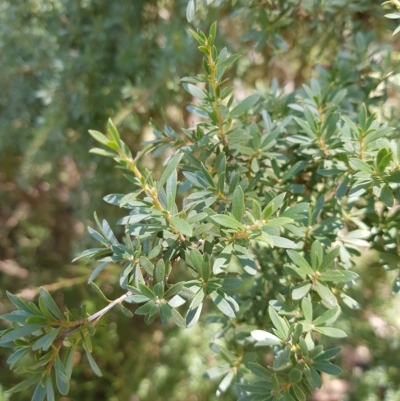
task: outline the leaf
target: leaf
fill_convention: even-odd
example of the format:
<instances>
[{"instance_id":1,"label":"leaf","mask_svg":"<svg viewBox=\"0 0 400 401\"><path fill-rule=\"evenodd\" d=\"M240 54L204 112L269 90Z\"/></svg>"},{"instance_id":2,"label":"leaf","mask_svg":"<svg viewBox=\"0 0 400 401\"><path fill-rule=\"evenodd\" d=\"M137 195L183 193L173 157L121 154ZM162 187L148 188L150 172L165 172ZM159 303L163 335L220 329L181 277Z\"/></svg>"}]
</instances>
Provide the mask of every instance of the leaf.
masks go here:
<instances>
[{"instance_id":1,"label":"leaf","mask_svg":"<svg viewBox=\"0 0 400 401\"><path fill-rule=\"evenodd\" d=\"M110 138L118 144L120 143L120 136L118 131L116 127L111 119L108 119L108 125L107 123L108 132L109 136L110 134Z\"/></svg>"},{"instance_id":2,"label":"leaf","mask_svg":"<svg viewBox=\"0 0 400 401\"><path fill-rule=\"evenodd\" d=\"M282 179L284 181L291 179L296 176L300 171L304 169L306 163L303 161L299 161L292 166L283 174Z\"/></svg>"},{"instance_id":3,"label":"leaf","mask_svg":"<svg viewBox=\"0 0 400 401\"><path fill-rule=\"evenodd\" d=\"M203 302L205 295L204 289L202 288L200 288L193 299L189 308L190 309L195 309Z\"/></svg>"},{"instance_id":4,"label":"leaf","mask_svg":"<svg viewBox=\"0 0 400 401\"><path fill-rule=\"evenodd\" d=\"M264 209L262 213L263 213L263 219L267 220L269 216L271 216L276 210L282 206L286 193L282 193L270 201Z\"/></svg>"},{"instance_id":5,"label":"leaf","mask_svg":"<svg viewBox=\"0 0 400 401\"><path fill-rule=\"evenodd\" d=\"M356 309L360 309L360 304L355 300L346 294L342 292L340 295L340 296L345 304L351 309L358 310Z\"/></svg>"},{"instance_id":6,"label":"leaf","mask_svg":"<svg viewBox=\"0 0 400 401\"><path fill-rule=\"evenodd\" d=\"M291 240L288 239L283 237L270 235L272 236L269 237L272 239L273 245L280 248L289 249L295 249L297 248L297 244Z\"/></svg>"},{"instance_id":7,"label":"leaf","mask_svg":"<svg viewBox=\"0 0 400 401\"><path fill-rule=\"evenodd\" d=\"M311 249L311 263L313 270L317 270L323 258L323 250L320 241L317 240L313 242Z\"/></svg>"},{"instance_id":8,"label":"leaf","mask_svg":"<svg viewBox=\"0 0 400 401\"><path fill-rule=\"evenodd\" d=\"M164 186L168 179L176 169L178 166L183 155L182 153L177 153L173 158L169 160L167 165L160 178L160 179L157 184L157 187L160 188Z\"/></svg>"},{"instance_id":9,"label":"leaf","mask_svg":"<svg viewBox=\"0 0 400 401\"><path fill-rule=\"evenodd\" d=\"M333 358L338 354L339 354L342 349L341 347L337 347L335 348L329 349L315 357L314 360L317 361L328 360Z\"/></svg>"},{"instance_id":10,"label":"leaf","mask_svg":"<svg viewBox=\"0 0 400 401\"><path fill-rule=\"evenodd\" d=\"M268 381L270 381L271 374L267 369L260 365L256 363L250 362L249 364L249 368L253 374L254 373L257 376Z\"/></svg>"},{"instance_id":11,"label":"leaf","mask_svg":"<svg viewBox=\"0 0 400 401\"><path fill-rule=\"evenodd\" d=\"M177 217L172 217L171 220L171 222L175 229L179 231L182 234L189 237L192 237L193 235L192 227L191 226L187 221Z\"/></svg>"},{"instance_id":12,"label":"leaf","mask_svg":"<svg viewBox=\"0 0 400 401\"><path fill-rule=\"evenodd\" d=\"M311 365L310 364L309 368L311 375L313 381L317 388L321 388L323 383L322 382L321 376L320 376L315 368Z\"/></svg>"},{"instance_id":13,"label":"leaf","mask_svg":"<svg viewBox=\"0 0 400 401\"><path fill-rule=\"evenodd\" d=\"M393 171L388 175L384 177L385 181L393 183L400 183L400 171Z\"/></svg>"},{"instance_id":14,"label":"leaf","mask_svg":"<svg viewBox=\"0 0 400 401\"><path fill-rule=\"evenodd\" d=\"M213 291L209 294L212 300L219 310L227 316L232 318L236 318L235 312L232 307L221 294L216 291Z\"/></svg>"},{"instance_id":15,"label":"leaf","mask_svg":"<svg viewBox=\"0 0 400 401\"><path fill-rule=\"evenodd\" d=\"M143 256L140 256L139 261L140 261L140 265L146 272L148 274L151 276L153 276L154 272L154 266L147 257Z\"/></svg>"},{"instance_id":16,"label":"leaf","mask_svg":"<svg viewBox=\"0 0 400 401\"><path fill-rule=\"evenodd\" d=\"M328 308L333 308L337 306L337 300L336 298L330 290L329 288L321 284L320 282L316 281L314 285L314 287L317 292Z\"/></svg>"},{"instance_id":17,"label":"leaf","mask_svg":"<svg viewBox=\"0 0 400 401\"><path fill-rule=\"evenodd\" d=\"M386 14L383 16L390 19L400 19L400 12L396 12L392 13Z\"/></svg>"},{"instance_id":18,"label":"leaf","mask_svg":"<svg viewBox=\"0 0 400 401\"><path fill-rule=\"evenodd\" d=\"M258 342L259 342L263 344L258 344L258 343L255 345L264 345L268 346L273 345L280 345L283 341L276 336L268 332L261 330L254 330L252 331L251 332L251 336Z\"/></svg>"},{"instance_id":19,"label":"leaf","mask_svg":"<svg viewBox=\"0 0 400 401\"><path fill-rule=\"evenodd\" d=\"M186 11L186 17L188 21L188 22L192 22L194 20L195 16L195 1L193 0L189 0L189 2Z\"/></svg>"},{"instance_id":20,"label":"leaf","mask_svg":"<svg viewBox=\"0 0 400 401\"><path fill-rule=\"evenodd\" d=\"M158 299L162 299L164 295L164 284L163 282L159 282L153 286L153 291Z\"/></svg>"},{"instance_id":21,"label":"leaf","mask_svg":"<svg viewBox=\"0 0 400 401\"><path fill-rule=\"evenodd\" d=\"M227 215L223 215L218 214L210 216L209 217L218 224L228 228L239 230L245 230L245 226L243 225L232 217Z\"/></svg>"},{"instance_id":22,"label":"leaf","mask_svg":"<svg viewBox=\"0 0 400 401\"><path fill-rule=\"evenodd\" d=\"M185 282L180 282L175 284L174 284L165 292L164 297L164 298L168 298L173 296L177 294L181 291L185 284Z\"/></svg>"},{"instance_id":23,"label":"leaf","mask_svg":"<svg viewBox=\"0 0 400 401\"><path fill-rule=\"evenodd\" d=\"M32 324L41 323L45 323L47 320L44 316L32 315L22 310L14 310L14 311L8 314L2 315L0 315L0 319L5 320L12 322L23 324L27 323Z\"/></svg>"},{"instance_id":24,"label":"leaf","mask_svg":"<svg viewBox=\"0 0 400 401\"><path fill-rule=\"evenodd\" d=\"M269 220L267 220L266 225L267 226L275 226L282 227L293 222L293 219L286 217L279 217Z\"/></svg>"},{"instance_id":25,"label":"leaf","mask_svg":"<svg viewBox=\"0 0 400 401\"><path fill-rule=\"evenodd\" d=\"M30 387L35 384L39 381L41 380L41 375L37 375L33 374L32 376L25 380L19 383L11 388L7 390L7 393L13 394L11 393L16 393Z\"/></svg>"},{"instance_id":26,"label":"leaf","mask_svg":"<svg viewBox=\"0 0 400 401\"><path fill-rule=\"evenodd\" d=\"M207 96L200 88L192 84L188 83L184 83L183 86L186 91L194 97L202 100L206 98Z\"/></svg>"},{"instance_id":27,"label":"leaf","mask_svg":"<svg viewBox=\"0 0 400 401\"><path fill-rule=\"evenodd\" d=\"M294 397L291 394L289 389L287 387L283 392L284 398L285 396L285 401L296 401Z\"/></svg>"},{"instance_id":28,"label":"leaf","mask_svg":"<svg viewBox=\"0 0 400 401\"><path fill-rule=\"evenodd\" d=\"M39 382L35 390L31 399L31 401L43 401L47 392L46 387L42 387L41 382Z\"/></svg>"},{"instance_id":29,"label":"leaf","mask_svg":"<svg viewBox=\"0 0 400 401\"><path fill-rule=\"evenodd\" d=\"M289 327L288 325L283 318L279 316L277 312L271 307L269 307L268 310L271 320L275 327L284 339L288 338L289 332Z\"/></svg>"},{"instance_id":30,"label":"leaf","mask_svg":"<svg viewBox=\"0 0 400 401\"><path fill-rule=\"evenodd\" d=\"M145 285L141 283L139 283L139 288L142 294L150 299L156 299L156 297L154 293L150 288Z\"/></svg>"},{"instance_id":31,"label":"leaf","mask_svg":"<svg viewBox=\"0 0 400 401\"><path fill-rule=\"evenodd\" d=\"M55 396L53 384L51 376L47 376L46 381L46 385L47 401L55 401Z\"/></svg>"},{"instance_id":32,"label":"leaf","mask_svg":"<svg viewBox=\"0 0 400 401\"><path fill-rule=\"evenodd\" d=\"M192 249L190 253L190 258L194 266L194 267L200 276L201 277L207 281L203 269L203 257L198 249Z\"/></svg>"},{"instance_id":33,"label":"leaf","mask_svg":"<svg viewBox=\"0 0 400 401\"><path fill-rule=\"evenodd\" d=\"M336 320L338 315L340 312L340 308L336 307L338 308L329 309L320 316L313 321L314 326L321 326L328 323L331 323Z\"/></svg>"},{"instance_id":34,"label":"leaf","mask_svg":"<svg viewBox=\"0 0 400 401\"><path fill-rule=\"evenodd\" d=\"M246 249L242 250L240 250L239 245L235 245L235 253L240 263L240 264L247 273L251 275L255 275L257 272L257 266L252 257L247 251Z\"/></svg>"},{"instance_id":35,"label":"leaf","mask_svg":"<svg viewBox=\"0 0 400 401\"><path fill-rule=\"evenodd\" d=\"M176 309L172 308L171 311L172 315L171 317L174 322L178 327L184 328L188 327L186 325L186 321Z\"/></svg>"},{"instance_id":36,"label":"leaf","mask_svg":"<svg viewBox=\"0 0 400 401\"><path fill-rule=\"evenodd\" d=\"M236 118L240 116L246 112L259 101L259 96L254 94L248 97L239 103L235 108L231 110L230 115L232 118Z\"/></svg>"},{"instance_id":37,"label":"leaf","mask_svg":"<svg viewBox=\"0 0 400 401\"><path fill-rule=\"evenodd\" d=\"M292 291L292 296L293 300L298 300L303 298L308 294L310 290L312 285L309 281L298 284Z\"/></svg>"},{"instance_id":38,"label":"leaf","mask_svg":"<svg viewBox=\"0 0 400 401\"><path fill-rule=\"evenodd\" d=\"M94 130L89 130L89 134L97 141L104 145L107 145L108 139L105 135L98 131Z\"/></svg>"},{"instance_id":39,"label":"leaf","mask_svg":"<svg viewBox=\"0 0 400 401\"><path fill-rule=\"evenodd\" d=\"M347 337L347 334L342 330L336 328L328 327L315 327L315 331L316 331L329 337L338 338L342 338Z\"/></svg>"},{"instance_id":40,"label":"leaf","mask_svg":"<svg viewBox=\"0 0 400 401\"><path fill-rule=\"evenodd\" d=\"M196 324L200 317L203 304L204 303L200 303L197 307L193 309L189 309L186 316L186 327L190 328Z\"/></svg>"},{"instance_id":41,"label":"leaf","mask_svg":"<svg viewBox=\"0 0 400 401\"><path fill-rule=\"evenodd\" d=\"M7 362L10 365L12 365L20 359L26 355L30 352L30 349L28 348L19 348L12 354L8 357Z\"/></svg>"},{"instance_id":42,"label":"leaf","mask_svg":"<svg viewBox=\"0 0 400 401\"><path fill-rule=\"evenodd\" d=\"M220 68L224 68L229 66L236 62L241 56L236 54L228 56L226 59L223 60L219 60L217 64L217 66L220 70Z\"/></svg>"},{"instance_id":43,"label":"leaf","mask_svg":"<svg viewBox=\"0 0 400 401\"><path fill-rule=\"evenodd\" d=\"M304 297L301 304L302 311L305 319L308 323L312 323L313 317L313 311L312 304L309 298L308 297Z\"/></svg>"},{"instance_id":44,"label":"leaf","mask_svg":"<svg viewBox=\"0 0 400 401\"><path fill-rule=\"evenodd\" d=\"M76 347L73 346L69 347L64 360L65 371L68 378L70 379L72 374L74 360L75 348Z\"/></svg>"},{"instance_id":45,"label":"leaf","mask_svg":"<svg viewBox=\"0 0 400 401\"><path fill-rule=\"evenodd\" d=\"M393 207L394 203L394 196L389 186L385 184L382 184L381 186L380 195L381 196L379 196L382 202L388 207Z\"/></svg>"},{"instance_id":46,"label":"leaf","mask_svg":"<svg viewBox=\"0 0 400 401\"><path fill-rule=\"evenodd\" d=\"M233 291L237 289L241 286L243 282L240 278L236 277L227 277L229 278L225 278L219 283L221 284L224 291Z\"/></svg>"},{"instance_id":47,"label":"leaf","mask_svg":"<svg viewBox=\"0 0 400 401\"><path fill-rule=\"evenodd\" d=\"M97 241L103 244L107 244L108 242L102 235L95 230L92 229L94 228L88 227L89 234Z\"/></svg>"},{"instance_id":48,"label":"leaf","mask_svg":"<svg viewBox=\"0 0 400 401\"><path fill-rule=\"evenodd\" d=\"M290 346L286 346L283 350L283 351L278 354L273 363L273 365L274 369L278 369L281 367L286 365L290 363L290 359L291 353Z\"/></svg>"},{"instance_id":49,"label":"leaf","mask_svg":"<svg viewBox=\"0 0 400 401\"><path fill-rule=\"evenodd\" d=\"M323 259L320 265L319 270L322 271L327 269L331 267L336 257L338 257L340 253L340 248L338 247L330 251Z\"/></svg>"},{"instance_id":50,"label":"leaf","mask_svg":"<svg viewBox=\"0 0 400 401\"><path fill-rule=\"evenodd\" d=\"M154 301L150 301L136 309L135 314L140 315L147 315L152 309L155 304Z\"/></svg>"},{"instance_id":51,"label":"leaf","mask_svg":"<svg viewBox=\"0 0 400 401\"><path fill-rule=\"evenodd\" d=\"M302 371L296 368L293 368L289 373L289 381L292 383L297 383L301 381L302 377Z\"/></svg>"},{"instance_id":52,"label":"leaf","mask_svg":"<svg viewBox=\"0 0 400 401\"><path fill-rule=\"evenodd\" d=\"M113 158L117 155L113 152L112 152L105 150L101 148L96 148L96 147L89 150L89 153L94 154L95 154L106 157L113 157Z\"/></svg>"},{"instance_id":53,"label":"leaf","mask_svg":"<svg viewBox=\"0 0 400 401\"><path fill-rule=\"evenodd\" d=\"M12 303L19 309L24 311L30 314L38 314L37 310L34 308L19 296L13 294L7 291L6 292L7 296Z\"/></svg>"},{"instance_id":54,"label":"leaf","mask_svg":"<svg viewBox=\"0 0 400 401\"><path fill-rule=\"evenodd\" d=\"M54 329L53 329L48 333L43 336L37 340L35 342L32 346L32 350L35 351L41 349L43 349L43 351L47 351L50 347L57 336L61 329L61 326L60 328Z\"/></svg>"},{"instance_id":55,"label":"leaf","mask_svg":"<svg viewBox=\"0 0 400 401\"><path fill-rule=\"evenodd\" d=\"M306 396L304 392L302 390L297 384L293 384L293 389L298 401L306 401Z\"/></svg>"},{"instance_id":56,"label":"leaf","mask_svg":"<svg viewBox=\"0 0 400 401\"><path fill-rule=\"evenodd\" d=\"M0 345L4 345L5 344L26 336L31 334L36 331L47 326L44 324L28 324L28 325L20 327L13 329L5 334L1 337L0 338Z\"/></svg>"},{"instance_id":57,"label":"leaf","mask_svg":"<svg viewBox=\"0 0 400 401\"><path fill-rule=\"evenodd\" d=\"M363 161L359 159L353 158L352 157L349 161L350 166L355 170L357 171L361 171L369 174L373 174L374 172L373 168L370 165Z\"/></svg>"},{"instance_id":58,"label":"leaf","mask_svg":"<svg viewBox=\"0 0 400 401\"><path fill-rule=\"evenodd\" d=\"M100 377L102 376L102 373L100 369L89 351L85 348L87 358L91 367L91 368L96 375Z\"/></svg>"},{"instance_id":59,"label":"leaf","mask_svg":"<svg viewBox=\"0 0 400 401\"><path fill-rule=\"evenodd\" d=\"M134 295L129 296L123 300L125 301L123 302L134 303L141 303L146 302L150 300L147 296L138 294L134 294Z\"/></svg>"},{"instance_id":60,"label":"leaf","mask_svg":"<svg viewBox=\"0 0 400 401\"><path fill-rule=\"evenodd\" d=\"M69 390L69 378L66 373L65 367L61 361L59 356L56 357L54 368L55 367L56 384L59 391L62 395L67 395Z\"/></svg>"},{"instance_id":61,"label":"leaf","mask_svg":"<svg viewBox=\"0 0 400 401\"><path fill-rule=\"evenodd\" d=\"M204 375L207 379L209 379L214 380L226 375L231 369L231 368L228 363L223 363L223 364L209 368Z\"/></svg>"},{"instance_id":62,"label":"leaf","mask_svg":"<svg viewBox=\"0 0 400 401\"><path fill-rule=\"evenodd\" d=\"M105 235L108 240L114 245L118 245L118 241L115 236L110 226L106 220L104 219L103 218L102 224L102 228Z\"/></svg>"},{"instance_id":63,"label":"leaf","mask_svg":"<svg viewBox=\"0 0 400 401\"><path fill-rule=\"evenodd\" d=\"M329 362L315 362L311 365L317 370L331 375L337 375L341 374L342 370L336 365L333 364Z\"/></svg>"},{"instance_id":64,"label":"leaf","mask_svg":"<svg viewBox=\"0 0 400 401\"><path fill-rule=\"evenodd\" d=\"M49 309L54 316L60 320L64 321L65 320L65 316L63 315L53 299L48 291L43 287L41 287L40 290L40 295L48 309Z\"/></svg>"},{"instance_id":65,"label":"leaf","mask_svg":"<svg viewBox=\"0 0 400 401\"><path fill-rule=\"evenodd\" d=\"M166 271L165 266L164 260L163 259L159 259L154 269L154 282L157 283L163 283Z\"/></svg>"},{"instance_id":66,"label":"leaf","mask_svg":"<svg viewBox=\"0 0 400 401\"><path fill-rule=\"evenodd\" d=\"M244 198L244 194L242 189L239 185L235 190L232 197L232 213L235 218L240 223L242 219L244 214L245 207Z\"/></svg>"},{"instance_id":67,"label":"leaf","mask_svg":"<svg viewBox=\"0 0 400 401\"><path fill-rule=\"evenodd\" d=\"M322 272L318 278L320 281L327 282L348 282L357 279L358 275L358 274L354 273L354 272L346 270L330 270L332 271Z\"/></svg>"},{"instance_id":68,"label":"leaf","mask_svg":"<svg viewBox=\"0 0 400 401\"><path fill-rule=\"evenodd\" d=\"M106 262L103 262L95 268L95 269L91 274L88 280L88 282L92 282L104 269L110 262L108 261L104 261Z\"/></svg>"},{"instance_id":69,"label":"leaf","mask_svg":"<svg viewBox=\"0 0 400 401\"><path fill-rule=\"evenodd\" d=\"M217 394L217 396L222 393L226 392L229 387L231 384L235 376L235 372L233 369L229 371L229 372L223 379L220 383L218 387Z\"/></svg>"},{"instance_id":70,"label":"leaf","mask_svg":"<svg viewBox=\"0 0 400 401\"><path fill-rule=\"evenodd\" d=\"M129 317L133 317L133 315L132 311L131 311L123 305L122 304L118 304L117 307L117 309L121 312L126 316Z\"/></svg>"},{"instance_id":71,"label":"leaf","mask_svg":"<svg viewBox=\"0 0 400 401\"><path fill-rule=\"evenodd\" d=\"M161 303L160 306L160 318L163 325L166 326L170 317L172 317L172 310L170 306L164 303Z\"/></svg>"},{"instance_id":72,"label":"leaf","mask_svg":"<svg viewBox=\"0 0 400 401\"><path fill-rule=\"evenodd\" d=\"M298 266L300 271L305 274L309 275L313 275L316 273L315 272L302 255L294 251L288 250L290 251L286 251L291 260Z\"/></svg>"},{"instance_id":73,"label":"leaf","mask_svg":"<svg viewBox=\"0 0 400 401\"><path fill-rule=\"evenodd\" d=\"M90 281L89 284L92 288L101 298L107 302L111 302L110 301L101 290L94 282Z\"/></svg>"}]
</instances>

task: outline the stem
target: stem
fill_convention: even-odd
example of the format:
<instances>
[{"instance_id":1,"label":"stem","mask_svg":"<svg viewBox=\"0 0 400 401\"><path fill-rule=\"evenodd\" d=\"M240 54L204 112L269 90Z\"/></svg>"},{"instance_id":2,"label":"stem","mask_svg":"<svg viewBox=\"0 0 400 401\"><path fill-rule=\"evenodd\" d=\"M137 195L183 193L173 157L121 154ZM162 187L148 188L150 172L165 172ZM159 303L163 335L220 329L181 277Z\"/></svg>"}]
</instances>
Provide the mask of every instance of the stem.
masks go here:
<instances>
[{"instance_id":1,"label":"stem","mask_svg":"<svg viewBox=\"0 0 400 401\"><path fill-rule=\"evenodd\" d=\"M132 292L128 291L128 292L111 302L104 308L85 319L73 322L68 326L61 330L54 341L54 344L58 350L66 338L72 333L81 327L88 323L92 323L92 325L95 325L99 319L115 306L123 302L128 296L132 295Z\"/></svg>"},{"instance_id":2,"label":"stem","mask_svg":"<svg viewBox=\"0 0 400 401\"><path fill-rule=\"evenodd\" d=\"M132 295L132 292L128 291L128 292L111 302L104 308L94 314L90 316L86 319L86 322L92 322L98 320L105 314L115 306L122 303L126 298Z\"/></svg>"},{"instance_id":3,"label":"stem","mask_svg":"<svg viewBox=\"0 0 400 401\"><path fill-rule=\"evenodd\" d=\"M217 95L218 82L216 78L216 73L217 67L212 57L212 46L209 47L209 52L207 56L208 62L210 69L210 73L209 77L210 79L210 83L213 89L215 100L212 104L212 108L216 115L218 120L218 129L220 133L222 143L225 147L228 144L226 135L223 124L223 119L218 109L218 105L219 99Z\"/></svg>"},{"instance_id":4,"label":"stem","mask_svg":"<svg viewBox=\"0 0 400 401\"><path fill-rule=\"evenodd\" d=\"M185 236L177 230L174 226L171 221L171 216L169 212L163 207L157 196L157 192L155 188L151 187L146 183L142 183L141 186L144 191L152 198L155 208L160 211L166 212L165 218L168 222L173 232L179 236L179 240L183 243L186 239ZM134 174L140 181L144 177L140 171L137 167L133 159L128 157L120 148L119 154L122 159L128 163L130 169Z\"/></svg>"},{"instance_id":5,"label":"stem","mask_svg":"<svg viewBox=\"0 0 400 401\"><path fill-rule=\"evenodd\" d=\"M363 160L364 144L364 138L361 134L360 136L360 145L359 156L360 160Z\"/></svg>"}]
</instances>

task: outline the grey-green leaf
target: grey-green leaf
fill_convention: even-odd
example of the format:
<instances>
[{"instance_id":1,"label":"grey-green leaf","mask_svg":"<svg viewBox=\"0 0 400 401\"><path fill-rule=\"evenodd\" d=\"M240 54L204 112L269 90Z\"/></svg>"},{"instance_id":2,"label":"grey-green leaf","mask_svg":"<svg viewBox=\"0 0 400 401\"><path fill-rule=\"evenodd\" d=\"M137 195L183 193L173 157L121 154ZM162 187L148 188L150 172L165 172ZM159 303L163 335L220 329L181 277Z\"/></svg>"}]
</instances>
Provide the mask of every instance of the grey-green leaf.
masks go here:
<instances>
[{"instance_id":1,"label":"grey-green leaf","mask_svg":"<svg viewBox=\"0 0 400 401\"><path fill-rule=\"evenodd\" d=\"M236 220L239 222L242 220L245 208L244 198L244 194L242 189L239 185L235 190L232 197L232 213Z\"/></svg>"},{"instance_id":2,"label":"grey-green leaf","mask_svg":"<svg viewBox=\"0 0 400 401\"><path fill-rule=\"evenodd\" d=\"M170 160L168 162L165 169L162 174L160 179L158 182L158 188L162 187L166 183L168 179L178 166L183 155L182 153L178 153Z\"/></svg>"},{"instance_id":3,"label":"grey-green leaf","mask_svg":"<svg viewBox=\"0 0 400 401\"><path fill-rule=\"evenodd\" d=\"M235 312L232 307L225 299L221 294L216 291L210 292L210 296L214 303L220 311L229 317L234 318L236 317Z\"/></svg>"},{"instance_id":4,"label":"grey-green leaf","mask_svg":"<svg viewBox=\"0 0 400 401\"><path fill-rule=\"evenodd\" d=\"M101 377L102 375L102 373L100 369L92 356L88 350L84 350L86 351L86 355L88 359L90 365L93 371L97 376Z\"/></svg>"},{"instance_id":5,"label":"grey-green leaf","mask_svg":"<svg viewBox=\"0 0 400 401\"><path fill-rule=\"evenodd\" d=\"M210 216L211 219L216 222L216 223L228 228L239 230L244 230L245 228L246 227L232 217L227 215L221 215L218 214Z\"/></svg>"},{"instance_id":6,"label":"grey-green leaf","mask_svg":"<svg viewBox=\"0 0 400 401\"><path fill-rule=\"evenodd\" d=\"M275 327L281 335L283 338L287 338L289 334L289 327L288 325L283 318L278 315L274 308L270 307L268 309L269 315Z\"/></svg>"},{"instance_id":7,"label":"grey-green leaf","mask_svg":"<svg viewBox=\"0 0 400 401\"><path fill-rule=\"evenodd\" d=\"M179 231L182 234L186 236L191 237L193 234L192 228L190 224L187 221L177 217L172 217L171 220L171 222L175 229Z\"/></svg>"},{"instance_id":8,"label":"grey-green leaf","mask_svg":"<svg viewBox=\"0 0 400 401\"><path fill-rule=\"evenodd\" d=\"M65 320L65 316L63 315L53 299L50 294L45 288L41 287L40 290L40 295L42 298L44 302L47 307L55 317L61 320Z\"/></svg>"},{"instance_id":9,"label":"grey-green leaf","mask_svg":"<svg viewBox=\"0 0 400 401\"><path fill-rule=\"evenodd\" d=\"M231 117L236 118L248 111L249 109L257 103L260 97L258 97L260 96L255 94L248 97L239 103L230 113Z\"/></svg>"}]
</instances>

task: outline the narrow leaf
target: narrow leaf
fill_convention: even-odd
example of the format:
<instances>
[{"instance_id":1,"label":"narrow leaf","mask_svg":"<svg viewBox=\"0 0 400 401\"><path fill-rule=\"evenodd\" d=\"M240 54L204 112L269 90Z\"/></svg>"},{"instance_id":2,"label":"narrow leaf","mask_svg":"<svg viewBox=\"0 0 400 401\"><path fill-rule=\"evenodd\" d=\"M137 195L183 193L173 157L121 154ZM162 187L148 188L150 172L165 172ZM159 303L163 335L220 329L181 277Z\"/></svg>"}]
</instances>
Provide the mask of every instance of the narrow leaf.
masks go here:
<instances>
[{"instance_id":1,"label":"narrow leaf","mask_svg":"<svg viewBox=\"0 0 400 401\"><path fill-rule=\"evenodd\" d=\"M159 188L164 186L168 179L171 175L176 169L179 164L181 159L183 155L182 153L177 153L173 158L169 160L167 165L161 176L160 180L158 182L158 186Z\"/></svg>"},{"instance_id":2,"label":"narrow leaf","mask_svg":"<svg viewBox=\"0 0 400 401\"><path fill-rule=\"evenodd\" d=\"M91 367L91 368L96 375L100 377L102 376L102 372L101 371L91 354L85 348L87 358Z\"/></svg>"},{"instance_id":3,"label":"narrow leaf","mask_svg":"<svg viewBox=\"0 0 400 401\"><path fill-rule=\"evenodd\" d=\"M192 237L193 235L192 227L191 226L187 221L177 217L172 217L171 220L171 222L175 229L179 231L182 234L189 237Z\"/></svg>"},{"instance_id":4,"label":"narrow leaf","mask_svg":"<svg viewBox=\"0 0 400 401\"><path fill-rule=\"evenodd\" d=\"M216 222L216 223L228 228L239 230L244 230L245 228L246 227L232 217L227 215L220 215L216 214L218 215L213 215L209 217Z\"/></svg>"},{"instance_id":5,"label":"narrow leaf","mask_svg":"<svg viewBox=\"0 0 400 401\"><path fill-rule=\"evenodd\" d=\"M246 112L259 101L259 96L254 94L248 97L239 103L230 113L231 117L236 118L240 116Z\"/></svg>"},{"instance_id":6,"label":"narrow leaf","mask_svg":"<svg viewBox=\"0 0 400 401\"><path fill-rule=\"evenodd\" d=\"M242 220L245 208L244 198L244 194L242 189L239 185L235 190L232 197L232 213L236 220L239 222Z\"/></svg>"},{"instance_id":7,"label":"narrow leaf","mask_svg":"<svg viewBox=\"0 0 400 401\"><path fill-rule=\"evenodd\" d=\"M279 316L277 312L271 307L270 306L268 310L271 320L275 327L282 336L283 338L287 338L289 334L289 327L288 325L283 318Z\"/></svg>"}]
</instances>

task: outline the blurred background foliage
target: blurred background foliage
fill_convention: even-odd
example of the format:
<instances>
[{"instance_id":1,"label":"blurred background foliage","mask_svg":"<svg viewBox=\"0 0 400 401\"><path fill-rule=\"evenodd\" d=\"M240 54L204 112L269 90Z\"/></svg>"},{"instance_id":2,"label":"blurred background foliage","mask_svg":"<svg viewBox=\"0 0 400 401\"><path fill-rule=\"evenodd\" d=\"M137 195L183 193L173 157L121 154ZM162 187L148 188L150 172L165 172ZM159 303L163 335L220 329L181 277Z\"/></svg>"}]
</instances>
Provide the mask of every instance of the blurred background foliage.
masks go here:
<instances>
[{"instance_id":1,"label":"blurred background foliage","mask_svg":"<svg viewBox=\"0 0 400 401\"><path fill-rule=\"evenodd\" d=\"M186 19L187 0L72 0L0 0L0 280L0 314L12 309L5 299L5 289L32 299L38 286L45 284L61 305L76 309L84 302L92 313L105 305L85 284L92 268L82 265L71 265L70 260L90 242L84 227L91 224L94 210L111 222L118 218L118 211L102 202L103 195L122 192L127 183L112 164L88 153L93 141L87 133L88 128L103 131L107 118L112 117L132 150L138 150L143 139L151 137L150 119L177 129L194 124L197 119L185 108L191 97L181 89L180 78L198 73L201 67L201 56L187 31L190 26ZM242 56L230 75L238 100L256 89L264 98L263 106L274 117L286 116L303 84L316 77L328 87L347 89L347 110L356 110L362 102L393 126L399 127L400 46L398 37L390 38L397 22L383 17L386 12L379 1L369 0L209 0L199 1L192 26L206 28L217 19L220 33L217 45ZM187 401L216 400L214 383L203 378L205 370L217 363L208 345L214 333L200 324L192 329L161 328L156 322L148 328L139 317L130 319L111 311L97 332L94 355L105 376L100 379L94 377L86 361L77 357L70 394L62 400L91 400L126 401L168 400ZM319 401L349 400L386 401L400 400L400 364L397 357L400 347L400 313L398 301L391 293L392 275L385 273L376 255L370 254L360 260L360 281L353 294L365 312L347 312L341 321L352 333L342 354L343 377L329 382L313 397ZM0 401L7 399L3 391L18 381L5 368L6 352L0 349ZM101 276L103 291L111 298L119 295L112 288L117 276L109 272ZM146 160L148 166L157 170L160 160ZM28 399L26 392L12 396L15 401ZM234 394L225 394L217 399L234 400Z\"/></svg>"}]
</instances>

